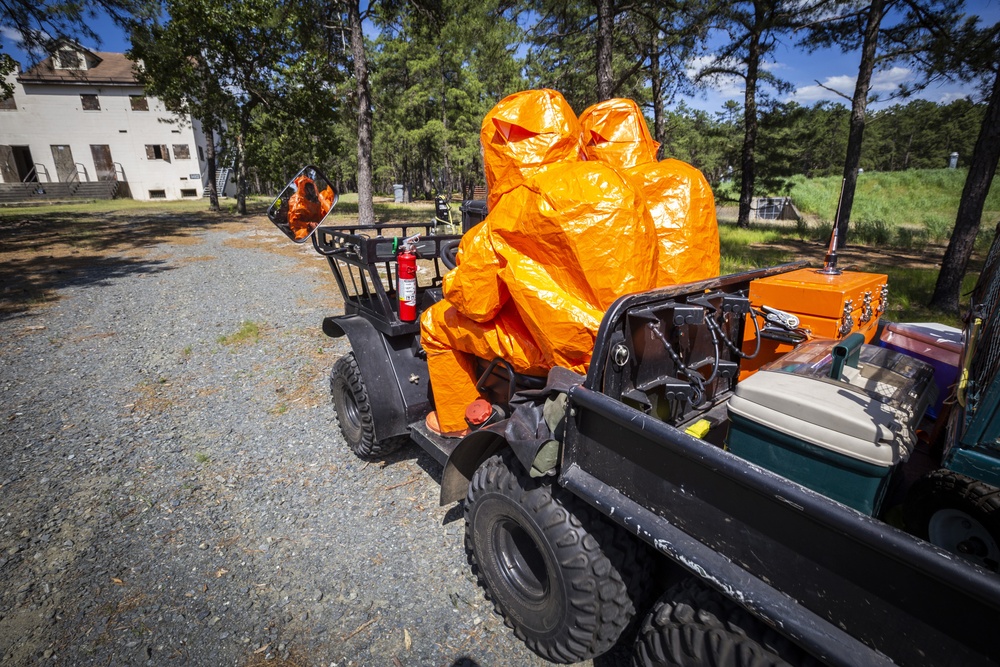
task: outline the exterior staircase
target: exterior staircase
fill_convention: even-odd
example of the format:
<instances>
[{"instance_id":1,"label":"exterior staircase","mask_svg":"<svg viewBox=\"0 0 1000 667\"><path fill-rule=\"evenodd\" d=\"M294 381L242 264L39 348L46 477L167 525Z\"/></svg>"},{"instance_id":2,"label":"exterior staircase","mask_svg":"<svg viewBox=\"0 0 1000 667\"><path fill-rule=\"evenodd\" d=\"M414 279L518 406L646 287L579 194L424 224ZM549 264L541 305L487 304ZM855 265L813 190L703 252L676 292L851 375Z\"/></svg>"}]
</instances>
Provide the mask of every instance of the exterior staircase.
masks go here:
<instances>
[{"instance_id":1,"label":"exterior staircase","mask_svg":"<svg viewBox=\"0 0 1000 667\"><path fill-rule=\"evenodd\" d=\"M230 177L232 170L230 167L222 167L217 169L216 176L216 190L220 198L224 196L225 187ZM203 197L207 198L210 197L209 187L204 187Z\"/></svg>"},{"instance_id":2,"label":"exterior staircase","mask_svg":"<svg viewBox=\"0 0 1000 667\"><path fill-rule=\"evenodd\" d=\"M48 183L35 182L21 183L0 183L0 205L14 205L30 203L50 203L58 201L73 200L113 199L118 192L119 184L116 180L106 181L75 182L63 183L58 182Z\"/></svg>"}]
</instances>

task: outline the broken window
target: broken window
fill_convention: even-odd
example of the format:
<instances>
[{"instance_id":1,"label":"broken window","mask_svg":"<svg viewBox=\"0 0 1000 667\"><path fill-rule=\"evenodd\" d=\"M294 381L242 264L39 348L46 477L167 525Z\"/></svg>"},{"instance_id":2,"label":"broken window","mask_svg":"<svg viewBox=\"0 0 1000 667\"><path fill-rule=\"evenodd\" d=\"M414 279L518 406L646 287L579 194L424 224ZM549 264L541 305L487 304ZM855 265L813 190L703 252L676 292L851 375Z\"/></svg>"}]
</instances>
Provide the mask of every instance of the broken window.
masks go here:
<instances>
[{"instance_id":1,"label":"broken window","mask_svg":"<svg viewBox=\"0 0 1000 667\"><path fill-rule=\"evenodd\" d=\"M170 157L167 145L145 145L147 160L162 160L170 162Z\"/></svg>"},{"instance_id":2,"label":"broken window","mask_svg":"<svg viewBox=\"0 0 1000 667\"><path fill-rule=\"evenodd\" d=\"M148 101L145 95L130 95L129 98L132 111L149 111Z\"/></svg>"},{"instance_id":3,"label":"broken window","mask_svg":"<svg viewBox=\"0 0 1000 667\"><path fill-rule=\"evenodd\" d=\"M173 144L173 154L175 159L190 159L190 154L189 145L185 144L181 145L177 144Z\"/></svg>"},{"instance_id":4,"label":"broken window","mask_svg":"<svg viewBox=\"0 0 1000 667\"><path fill-rule=\"evenodd\" d=\"M98 95L94 94L81 94L81 103L83 110L92 111L98 111L101 109Z\"/></svg>"}]
</instances>

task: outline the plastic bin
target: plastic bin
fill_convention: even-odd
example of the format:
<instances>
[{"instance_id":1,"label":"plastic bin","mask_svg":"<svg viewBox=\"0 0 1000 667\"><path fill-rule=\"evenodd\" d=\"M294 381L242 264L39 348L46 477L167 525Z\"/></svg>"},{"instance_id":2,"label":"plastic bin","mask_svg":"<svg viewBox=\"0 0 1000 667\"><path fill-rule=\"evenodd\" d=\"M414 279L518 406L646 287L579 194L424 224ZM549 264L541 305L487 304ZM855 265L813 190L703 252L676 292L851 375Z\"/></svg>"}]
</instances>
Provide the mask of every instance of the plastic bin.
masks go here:
<instances>
[{"instance_id":1,"label":"plastic bin","mask_svg":"<svg viewBox=\"0 0 1000 667\"><path fill-rule=\"evenodd\" d=\"M463 233L467 231L484 220L488 214L487 202L484 200L464 200L460 208L462 219L462 229Z\"/></svg>"},{"instance_id":2,"label":"plastic bin","mask_svg":"<svg viewBox=\"0 0 1000 667\"><path fill-rule=\"evenodd\" d=\"M880 339L881 346L903 353L931 364L934 369L934 380L938 390L938 399L927 411L928 417L935 418L940 414L944 402L950 394L958 376L963 346L963 333L960 329L937 323L890 323L885 326Z\"/></svg>"}]
</instances>

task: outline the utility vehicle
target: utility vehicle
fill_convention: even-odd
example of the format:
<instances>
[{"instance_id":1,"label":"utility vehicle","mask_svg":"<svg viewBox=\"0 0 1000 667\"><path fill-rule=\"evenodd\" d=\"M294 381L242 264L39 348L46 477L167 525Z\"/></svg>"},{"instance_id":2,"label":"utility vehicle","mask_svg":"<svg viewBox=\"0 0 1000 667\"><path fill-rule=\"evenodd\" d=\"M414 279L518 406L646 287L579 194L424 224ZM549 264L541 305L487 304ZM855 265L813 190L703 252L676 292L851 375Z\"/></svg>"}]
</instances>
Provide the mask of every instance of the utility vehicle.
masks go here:
<instances>
[{"instance_id":1,"label":"utility vehicle","mask_svg":"<svg viewBox=\"0 0 1000 667\"><path fill-rule=\"evenodd\" d=\"M570 663L598 657L620 641L634 641L634 665L980 665L1000 663L1000 580L996 548L1000 537L1000 498L996 447L1000 421L1000 319L996 310L1000 279L1000 246L995 242L973 299L973 339L966 356L968 375L964 401L935 439L920 418L934 397L930 365L863 343L861 333L806 342L797 318L770 304L754 303L753 289L811 271L801 262L623 296L604 315L586 377L557 367L545 378L521 376L502 360L480 359L479 389L495 408L492 421L462 439L438 437L423 424L434 404L417 322L400 320L397 259L404 237L418 258L417 312L441 298L441 278L452 264L460 235L436 236L431 223L363 227L319 224L310 237L314 249L328 259L346 311L323 319L323 331L333 337L347 336L353 350L334 364L329 382L343 437L359 457L378 458L414 441L442 465L441 503L464 501L467 559L498 614L534 652L553 662ZM788 346L792 351L741 380L761 342ZM280 205L286 190L268 213L283 231ZM877 327L870 301L857 313Z\"/></svg>"}]
</instances>

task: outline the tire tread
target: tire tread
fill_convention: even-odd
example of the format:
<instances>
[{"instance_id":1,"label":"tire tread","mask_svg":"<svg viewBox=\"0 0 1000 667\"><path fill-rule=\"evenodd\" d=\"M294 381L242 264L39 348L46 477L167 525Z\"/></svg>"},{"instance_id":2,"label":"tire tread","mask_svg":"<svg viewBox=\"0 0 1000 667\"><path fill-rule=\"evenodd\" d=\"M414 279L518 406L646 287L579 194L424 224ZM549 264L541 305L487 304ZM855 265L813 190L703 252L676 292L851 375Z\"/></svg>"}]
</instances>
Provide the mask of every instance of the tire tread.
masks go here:
<instances>
[{"instance_id":1,"label":"tire tread","mask_svg":"<svg viewBox=\"0 0 1000 667\"><path fill-rule=\"evenodd\" d=\"M331 370L330 377L331 394L335 407L338 384L342 382L345 389L353 394L361 422L361 437L357 440L353 439L344 426L344 418L338 412L337 416L343 436L354 453L360 458L368 460L378 460L396 451L410 441L409 435L398 435L376 440L372 408L366 387L353 352L349 352L339 359Z\"/></svg>"},{"instance_id":2,"label":"tire tread","mask_svg":"<svg viewBox=\"0 0 1000 667\"><path fill-rule=\"evenodd\" d=\"M468 561L479 584L498 615L532 651L552 662L569 663L581 661L601 655L613 646L636 613L635 601L639 598L638 590L650 564L637 553L643 546L610 524L594 510L560 487L533 479L526 473L511 452L508 450L487 460L475 473L470 483L466 504L466 531L465 544ZM546 642L530 636L503 607L500 600L492 592L477 557L470 521L471 510L482 495L502 489L510 498L535 515L537 523L556 555L556 559L567 575L567 596L573 621L565 624L565 631L557 638Z\"/></svg>"}]
</instances>

